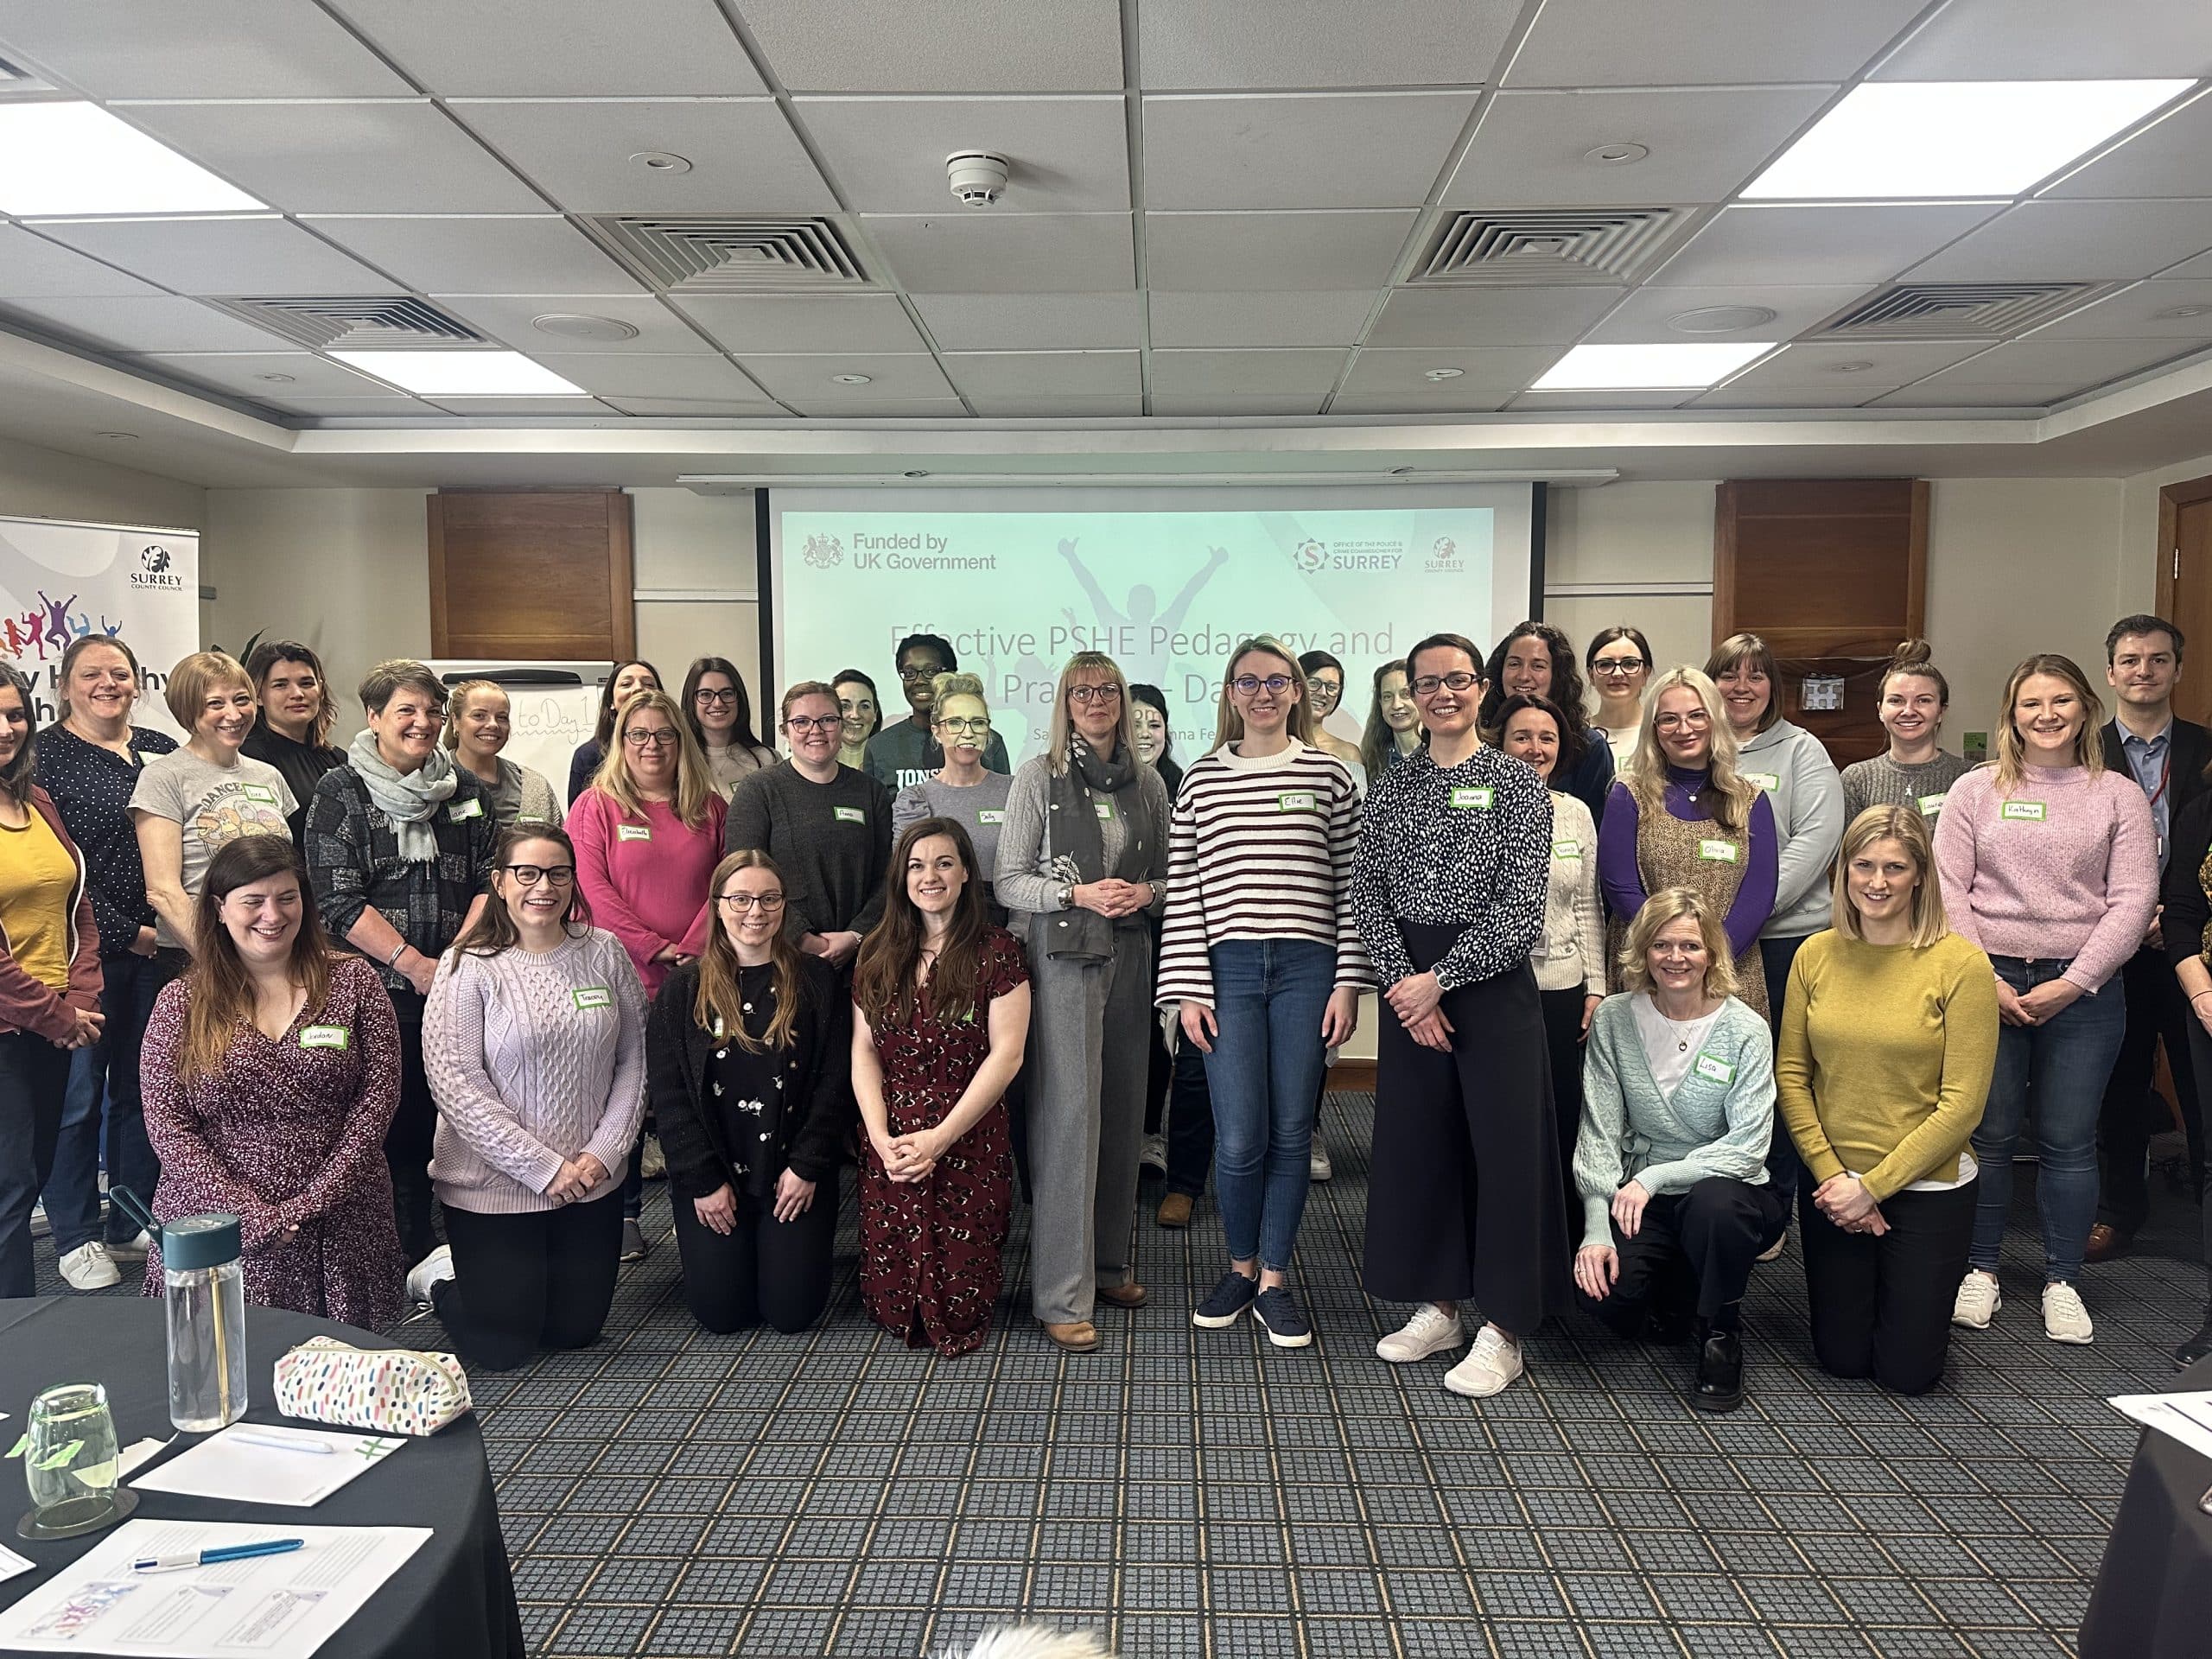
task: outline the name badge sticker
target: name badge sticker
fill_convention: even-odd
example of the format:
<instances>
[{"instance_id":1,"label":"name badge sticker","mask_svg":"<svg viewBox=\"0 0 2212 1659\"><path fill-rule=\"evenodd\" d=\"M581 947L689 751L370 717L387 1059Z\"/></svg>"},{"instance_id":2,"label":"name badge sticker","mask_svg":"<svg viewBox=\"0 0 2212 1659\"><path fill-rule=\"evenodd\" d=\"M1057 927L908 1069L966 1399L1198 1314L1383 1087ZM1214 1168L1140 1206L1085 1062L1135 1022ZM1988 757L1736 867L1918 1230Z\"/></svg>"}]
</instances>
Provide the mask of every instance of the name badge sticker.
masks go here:
<instances>
[{"instance_id":1,"label":"name badge sticker","mask_svg":"<svg viewBox=\"0 0 2212 1659\"><path fill-rule=\"evenodd\" d=\"M1738 860L1738 849L1734 842L1722 840L1705 839L1699 842L1699 856L1702 861L1734 863Z\"/></svg>"},{"instance_id":2,"label":"name badge sticker","mask_svg":"<svg viewBox=\"0 0 2212 1659\"><path fill-rule=\"evenodd\" d=\"M458 823L483 817L483 801L479 798L473 798L466 801L455 804L448 808L449 821Z\"/></svg>"},{"instance_id":3,"label":"name badge sticker","mask_svg":"<svg viewBox=\"0 0 2212 1659\"><path fill-rule=\"evenodd\" d=\"M653 838L652 829L648 825L622 824L617 826L618 840L621 842L651 842Z\"/></svg>"},{"instance_id":4,"label":"name badge sticker","mask_svg":"<svg viewBox=\"0 0 2212 1659\"><path fill-rule=\"evenodd\" d=\"M1487 810L1493 808L1495 791L1491 786L1461 786L1452 788L1449 804L1452 809L1473 809Z\"/></svg>"},{"instance_id":5,"label":"name badge sticker","mask_svg":"<svg viewBox=\"0 0 2212 1659\"><path fill-rule=\"evenodd\" d=\"M350 1047L350 1032L346 1027L322 1025L305 1027L300 1033L299 1045L303 1049L331 1049L343 1051Z\"/></svg>"},{"instance_id":6,"label":"name badge sticker","mask_svg":"<svg viewBox=\"0 0 2212 1659\"><path fill-rule=\"evenodd\" d=\"M1006 816L1004 809L979 809L976 815L976 822L982 825L1003 825Z\"/></svg>"},{"instance_id":7,"label":"name badge sticker","mask_svg":"<svg viewBox=\"0 0 2212 1659\"><path fill-rule=\"evenodd\" d=\"M573 988L572 998L575 1010L582 1011L612 1007L613 1000L610 988L601 986L588 986Z\"/></svg>"},{"instance_id":8,"label":"name badge sticker","mask_svg":"<svg viewBox=\"0 0 2212 1659\"><path fill-rule=\"evenodd\" d=\"M1278 812L1310 812L1318 810L1317 798L1313 791L1289 791L1277 794Z\"/></svg>"},{"instance_id":9,"label":"name badge sticker","mask_svg":"<svg viewBox=\"0 0 2212 1659\"><path fill-rule=\"evenodd\" d=\"M1916 804L1925 817L1934 817L1940 812L1948 794L1948 791L1917 797Z\"/></svg>"},{"instance_id":10,"label":"name badge sticker","mask_svg":"<svg viewBox=\"0 0 2212 1659\"><path fill-rule=\"evenodd\" d=\"M1694 1071L1698 1076L1725 1085L1732 1084L1737 1068L1732 1064L1724 1061L1708 1052L1700 1051L1695 1058Z\"/></svg>"},{"instance_id":11,"label":"name badge sticker","mask_svg":"<svg viewBox=\"0 0 2212 1659\"><path fill-rule=\"evenodd\" d=\"M848 806L835 806L833 810L833 821L840 823L865 823L866 815L863 809Z\"/></svg>"},{"instance_id":12,"label":"name badge sticker","mask_svg":"<svg viewBox=\"0 0 2212 1659\"><path fill-rule=\"evenodd\" d=\"M251 784L241 785L243 793L250 800L262 804L274 805L277 800L275 792L266 786Z\"/></svg>"},{"instance_id":13,"label":"name badge sticker","mask_svg":"<svg viewBox=\"0 0 2212 1659\"><path fill-rule=\"evenodd\" d=\"M1102 821L1111 821L1114 816L1113 805L1109 801L1099 800L1094 802L1094 807L1096 817Z\"/></svg>"},{"instance_id":14,"label":"name badge sticker","mask_svg":"<svg viewBox=\"0 0 2212 1659\"><path fill-rule=\"evenodd\" d=\"M1745 781L1765 791L1773 792L1778 790L1780 779L1778 774L1747 772L1741 774Z\"/></svg>"},{"instance_id":15,"label":"name badge sticker","mask_svg":"<svg viewBox=\"0 0 2212 1659\"><path fill-rule=\"evenodd\" d=\"M2000 817L2001 820L2042 823L2046 822L2046 804L2041 801L2008 800L2001 804Z\"/></svg>"},{"instance_id":16,"label":"name badge sticker","mask_svg":"<svg viewBox=\"0 0 2212 1659\"><path fill-rule=\"evenodd\" d=\"M1553 842L1552 855L1554 859L1578 860L1583 855L1579 842L1573 840L1557 840Z\"/></svg>"}]
</instances>

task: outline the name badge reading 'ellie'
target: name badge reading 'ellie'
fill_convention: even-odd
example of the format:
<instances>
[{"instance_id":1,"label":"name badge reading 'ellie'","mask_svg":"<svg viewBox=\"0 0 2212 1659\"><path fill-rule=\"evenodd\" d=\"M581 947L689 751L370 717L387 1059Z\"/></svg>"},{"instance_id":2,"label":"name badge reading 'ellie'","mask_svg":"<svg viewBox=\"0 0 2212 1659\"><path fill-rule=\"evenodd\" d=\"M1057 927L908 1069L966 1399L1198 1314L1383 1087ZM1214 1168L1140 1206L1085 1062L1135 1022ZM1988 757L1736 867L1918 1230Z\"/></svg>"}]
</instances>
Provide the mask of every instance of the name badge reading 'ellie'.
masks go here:
<instances>
[{"instance_id":1,"label":"name badge reading 'ellie'","mask_svg":"<svg viewBox=\"0 0 2212 1659\"><path fill-rule=\"evenodd\" d=\"M1488 786L1460 786L1451 790L1449 804L1452 809L1465 809L1491 810L1494 804L1494 788Z\"/></svg>"},{"instance_id":2,"label":"name badge reading 'ellie'","mask_svg":"<svg viewBox=\"0 0 2212 1659\"><path fill-rule=\"evenodd\" d=\"M1733 1065L1721 1060L1708 1052L1701 1052L1695 1057L1694 1066L1696 1075L1725 1085L1733 1084L1736 1070Z\"/></svg>"},{"instance_id":3,"label":"name badge reading 'ellie'","mask_svg":"<svg viewBox=\"0 0 2212 1659\"><path fill-rule=\"evenodd\" d=\"M1738 848L1732 842L1706 838L1699 842L1699 857L1706 861L1737 862L1738 855Z\"/></svg>"},{"instance_id":4,"label":"name badge reading 'ellie'","mask_svg":"<svg viewBox=\"0 0 2212 1659\"><path fill-rule=\"evenodd\" d=\"M2001 804L2000 817L2003 820L2043 823L2046 821L2046 804L2041 801L2008 800Z\"/></svg>"},{"instance_id":5,"label":"name badge reading 'ellie'","mask_svg":"<svg viewBox=\"0 0 2212 1659\"><path fill-rule=\"evenodd\" d=\"M349 1047L350 1033L346 1027L331 1026L309 1026L302 1029L300 1034L300 1046L303 1049L324 1048L344 1051Z\"/></svg>"},{"instance_id":6,"label":"name badge reading 'ellie'","mask_svg":"<svg viewBox=\"0 0 2212 1659\"><path fill-rule=\"evenodd\" d=\"M1313 791L1289 791L1277 794L1278 811L1282 812L1311 812L1318 810L1317 798Z\"/></svg>"},{"instance_id":7,"label":"name badge reading 'ellie'","mask_svg":"<svg viewBox=\"0 0 2212 1659\"><path fill-rule=\"evenodd\" d=\"M611 1007L613 1003L612 991L607 987L590 986L575 988L572 991L572 999L575 1008L580 1011Z\"/></svg>"}]
</instances>

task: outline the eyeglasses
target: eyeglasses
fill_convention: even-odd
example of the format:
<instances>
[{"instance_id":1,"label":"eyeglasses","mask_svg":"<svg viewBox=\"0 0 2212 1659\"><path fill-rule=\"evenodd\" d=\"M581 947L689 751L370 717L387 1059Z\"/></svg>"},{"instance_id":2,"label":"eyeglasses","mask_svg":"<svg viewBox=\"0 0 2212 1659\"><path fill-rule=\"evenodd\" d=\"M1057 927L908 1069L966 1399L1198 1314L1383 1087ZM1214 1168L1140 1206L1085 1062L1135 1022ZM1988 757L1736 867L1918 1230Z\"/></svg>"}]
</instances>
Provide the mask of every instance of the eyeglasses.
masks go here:
<instances>
[{"instance_id":1,"label":"eyeglasses","mask_svg":"<svg viewBox=\"0 0 2212 1659\"><path fill-rule=\"evenodd\" d=\"M1294 683L1291 677L1279 674L1262 677L1248 674L1236 677L1229 682L1231 689L1246 696L1254 696L1263 687L1271 696L1280 696Z\"/></svg>"},{"instance_id":2,"label":"eyeglasses","mask_svg":"<svg viewBox=\"0 0 2212 1659\"><path fill-rule=\"evenodd\" d=\"M1655 716L1653 723L1656 731L1669 732L1684 728L1703 728L1710 726L1711 717L1708 710L1700 708L1680 713L1670 712Z\"/></svg>"},{"instance_id":3,"label":"eyeglasses","mask_svg":"<svg viewBox=\"0 0 2212 1659\"><path fill-rule=\"evenodd\" d=\"M843 722L842 715L816 717L791 716L785 721L786 728L795 734L808 732L819 731L827 732L841 727Z\"/></svg>"},{"instance_id":4,"label":"eyeglasses","mask_svg":"<svg viewBox=\"0 0 2212 1659\"><path fill-rule=\"evenodd\" d=\"M678 734L671 729L645 731L632 730L624 733L624 741L626 746L633 749L665 748L676 747L679 741Z\"/></svg>"},{"instance_id":5,"label":"eyeglasses","mask_svg":"<svg viewBox=\"0 0 2212 1659\"><path fill-rule=\"evenodd\" d=\"M899 677L903 683L911 683L927 682L934 678L937 675L948 671L941 667L902 667L898 670Z\"/></svg>"},{"instance_id":6,"label":"eyeglasses","mask_svg":"<svg viewBox=\"0 0 2212 1659\"><path fill-rule=\"evenodd\" d=\"M694 703L720 706L735 706L740 699L740 694L735 689L720 690L701 688L694 692Z\"/></svg>"},{"instance_id":7,"label":"eyeglasses","mask_svg":"<svg viewBox=\"0 0 2212 1659\"><path fill-rule=\"evenodd\" d=\"M785 904L785 895L780 893L763 894L742 893L728 893L718 896L717 902L727 910L741 912L756 909L766 914L780 911Z\"/></svg>"},{"instance_id":8,"label":"eyeglasses","mask_svg":"<svg viewBox=\"0 0 2212 1659\"><path fill-rule=\"evenodd\" d=\"M541 880L550 880L555 887L567 887L573 884L575 873L573 865L543 867L524 864L511 864L501 867L523 887L535 887Z\"/></svg>"},{"instance_id":9,"label":"eyeglasses","mask_svg":"<svg viewBox=\"0 0 2212 1659\"><path fill-rule=\"evenodd\" d=\"M1591 667L1592 674L1616 677L1626 677L1645 670L1648 666L1640 658L1599 658L1592 661Z\"/></svg>"},{"instance_id":10,"label":"eyeglasses","mask_svg":"<svg viewBox=\"0 0 2212 1659\"><path fill-rule=\"evenodd\" d=\"M1479 683L1479 676L1469 671L1456 671L1444 676L1422 676L1410 681L1410 688L1416 696L1432 696L1441 689L1448 689L1455 692L1463 692Z\"/></svg>"},{"instance_id":11,"label":"eyeglasses","mask_svg":"<svg viewBox=\"0 0 2212 1659\"><path fill-rule=\"evenodd\" d=\"M1086 684L1071 687L1067 695L1077 703L1084 705L1117 702L1122 693L1118 686L1111 684L1095 685Z\"/></svg>"},{"instance_id":12,"label":"eyeglasses","mask_svg":"<svg viewBox=\"0 0 2212 1659\"><path fill-rule=\"evenodd\" d=\"M965 718L962 719L944 719L937 722L938 729L957 735L985 735L991 730L990 722L987 718Z\"/></svg>"},{"instance_id":13,"label":"eyeglasses","mask_svg":"<svg viewBox=\"0 0 2212 1659\"><path fill-rule=\"evenodd\" d=\"M1309 691L1317 697L1332 694L1339 689L1338 682L1325 677L1313 677L1306 678L1305 683Z\"/></svg>"}]
</instances>

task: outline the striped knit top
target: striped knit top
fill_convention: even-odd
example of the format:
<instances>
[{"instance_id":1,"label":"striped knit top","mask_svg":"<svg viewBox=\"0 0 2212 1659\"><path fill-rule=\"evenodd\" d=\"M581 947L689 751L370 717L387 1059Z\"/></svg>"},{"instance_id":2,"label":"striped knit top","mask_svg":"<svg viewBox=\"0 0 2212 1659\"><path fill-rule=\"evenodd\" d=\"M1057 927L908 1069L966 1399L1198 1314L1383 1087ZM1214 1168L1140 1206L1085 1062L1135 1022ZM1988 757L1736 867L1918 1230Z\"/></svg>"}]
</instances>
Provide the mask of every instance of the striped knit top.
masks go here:
<instances>
[{"instance_id":1,"label":"striped knit top","mask_svg":"<svg viewBox=\"0 0 2212 1659\"><path fill-rule=\"evenodd\" d=\"M1187 1000L1211 1006L1214 1000L1209 949L1222 941L1304 938L1335 950L1338 987L1371 988L1374 976L1351 910L1351 877L1359 826L1359 796L1348 768L1333 756L1294 740L1282 753L1247 759L1225 744L1193 763L1185 774L1171 813L1168 842L1168 902L1162 931L1155 1000L1163 1007Z\"/></svg>"}]
</instances>

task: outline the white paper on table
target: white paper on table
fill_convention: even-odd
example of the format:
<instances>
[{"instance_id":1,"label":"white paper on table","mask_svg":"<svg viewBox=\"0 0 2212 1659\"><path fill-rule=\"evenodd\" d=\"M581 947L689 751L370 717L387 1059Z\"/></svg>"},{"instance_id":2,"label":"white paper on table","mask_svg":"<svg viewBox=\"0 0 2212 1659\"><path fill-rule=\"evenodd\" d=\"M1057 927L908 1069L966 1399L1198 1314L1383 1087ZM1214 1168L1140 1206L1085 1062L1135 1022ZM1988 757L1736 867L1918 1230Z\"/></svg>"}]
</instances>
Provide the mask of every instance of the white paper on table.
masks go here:
<instances>
[{"instance_id":1,"label":"white paper on table","mask_svg":"<svg viewBox=\"0 0 2212 1659\"><path fill-rule=\"evenodd\" d=\"M307 1430L256 1423L231 1425L130 1484L138 1490L289 1507L312 1507L406 1444L405 1438ZM285 1450L252 1443L256 1439L331 1446L329 1455Z\"/></svg>"},{"instance_id":2,"label":"white paper on table","mask_svg":"<svg viewBox=\"0 0 2212 1659\"><path fill-rule=\"evenodd\" d=\"M0 1545L0 1582L35 1569L35 1563L4 1547Z\"/></svg>"},{"instance_id":3,"label":"white paper on table","mask_svg":"<svg viewBox=\"0 0 2212 1659\"><path fill-rule=\"evenodd\" d=\"M175 1438L174 1434L167 1440L159 1440L148 1437L134 1442L122 1448L118 1459L118 1480L126 1480L140 1467L166 1449Z\"/></svg>"},{"instance_id":4,"label":"white paper on table","mask_svg":"<svg viewBox=\"0 0 2212 1659\"><path fill-rule=\"evenodd\" d=\"M137 1519L128 1521L51 1580L0 1612L0 1649L163 1659L219 1653L257 1656L257 1659L306 1659L359 1611L372 1595L433 1535L429 1528L336 1528ZM132 1560L297 1535L306 1540L301 1550L172 1572L136 1573Z\"/></svg>"},{"instance_id":5,"label":"white paper on table","mask_svg":"<svg viewBox=\"0 0 2212 1659\"><path fill-rule=\"evenodd\" d=\"M2127 1417L2171 1437L2208 1459L2212 1459L2212 1389L2190 1392L2112 1397L2108 1402Z\"/></svg>"}]
</instances>

